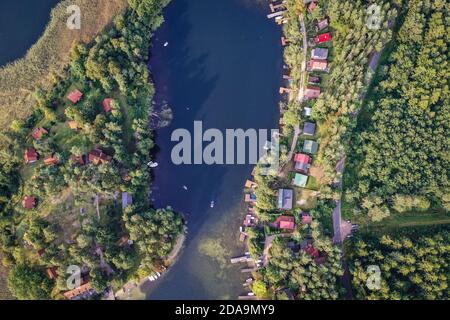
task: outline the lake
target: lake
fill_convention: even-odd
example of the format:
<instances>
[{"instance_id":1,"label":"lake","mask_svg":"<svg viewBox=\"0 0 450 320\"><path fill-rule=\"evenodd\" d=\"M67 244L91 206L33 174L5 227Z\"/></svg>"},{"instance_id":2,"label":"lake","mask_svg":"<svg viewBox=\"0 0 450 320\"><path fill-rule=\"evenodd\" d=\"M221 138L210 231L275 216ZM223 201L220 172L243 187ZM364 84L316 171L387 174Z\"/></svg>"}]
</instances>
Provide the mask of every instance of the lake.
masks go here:
<instances>
[{"instance_id":1,"label":"lake","mask_svg":"<svg viewBox=\"0 0 450 320\"><path fill-rule=\"evenodd\" d=\"M164 207L169 205L187 217L189 231L185 247L178 260L164 277L155 283L145 285L147 299L235 299L243 290L242 283L246 278L239 271L239 266L230 266L230 256L243 254L243 248L238 239L240 225L244 216L243 185L250 176L253 165L174 165L171 160L171 151L176 142L171 142L171 133L179 127L193 132L193 121L202 121L204 130L214 128L221 130L238 128L273 129L277 128L279 113L278 103L279 99L278 89L282 81L282 48L280 42L281 28L267 19L268 5L264 0L262 4L249 0L174 0L165 11L165 23L154 36L150 67L157 91L156 102L157 107L167 103L173 111L173 120L168 127L156 130L156 142L159 148L156 154L156 161L160 164L154 171L152 198L156 207ZM209 207L212 200L216 203L213 209Z\"/></svg>"},{"instance_id":2,"label":"lake","mask_svg":"<svg viewBox=\"0 0 450 320\"><path fill-rule=\"evenodd\" d=\"M49 20L51 10L60 0L15 0L13 1L0 1L0 66L2 66L24 56L28 50L39 38L42 34Z\"/></svg>"},{"instance_id":3,"label":"lake","mask_svg":"<svg viewBox=\"0 0 450 320\"><path fill-rule=\"evenodd\" d=\"M165 276L154 284L144 286L147 299L234 299L243 291L242 284L245 278L239 271L239 266L230 266L229 257L243 253L242 245L238 240L238 229L244 216L245 208L242 191L245 180L250 177L253 165L174 165L171 161L171 150L174 145L170 140L172 131L178 128L184 128L192 131L194 120L203 121L204 129L215 128L220 130L241 128L268 129L277 128L279 112L278 103L279 99L278 88L282 81L282 49L280 43L281 29L266 18L268 6L266 1L247 0L174 0L165 11L166 22L155 34L150 65L157 91L156 105L168 104L173 112L173 120L168 127L157 130L156 135L157 150L156 161L160 164L154 171L153 191L152 196L155 206L160 207L171 205L187 218L189 231L185 247L177 261ZM59 0L17 0L0 2L0 66L23 56L42 34L49 19L50 10ZM216 203L213 209L209 207L212 200Z\"/></svg>"}]
</instances>

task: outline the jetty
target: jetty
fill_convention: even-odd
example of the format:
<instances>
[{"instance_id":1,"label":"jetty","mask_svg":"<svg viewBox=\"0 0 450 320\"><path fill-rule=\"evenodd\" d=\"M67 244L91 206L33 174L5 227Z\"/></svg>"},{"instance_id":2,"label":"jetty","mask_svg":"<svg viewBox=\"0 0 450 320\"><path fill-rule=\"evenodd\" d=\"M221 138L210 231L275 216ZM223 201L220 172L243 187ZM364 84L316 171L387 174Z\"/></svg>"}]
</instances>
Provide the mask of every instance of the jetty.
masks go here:
<instances>
[{"instance_id":1,"label":"jetty","mask_svg":"<svg viewBox=\"0 0 450 320\"><path fill-rule=\"evenodd\" d=\"M245 255L232 258L230 260L232 264L241 263L246 263L255 261L251 258L249 254L245 254Z\"/></svg>"},{"instance_id":2,"label":"jetty","mask_svg":"<svg viewBox=\"0 0 450 320\"><path fill-rule=\"evenodd\" d=\"M268 14L267 17L269 19L271 19L279 16L283 16L287 11L288 10L282 10L284 11L279 11L272 13Z\"/></svg>"}]
</instances>

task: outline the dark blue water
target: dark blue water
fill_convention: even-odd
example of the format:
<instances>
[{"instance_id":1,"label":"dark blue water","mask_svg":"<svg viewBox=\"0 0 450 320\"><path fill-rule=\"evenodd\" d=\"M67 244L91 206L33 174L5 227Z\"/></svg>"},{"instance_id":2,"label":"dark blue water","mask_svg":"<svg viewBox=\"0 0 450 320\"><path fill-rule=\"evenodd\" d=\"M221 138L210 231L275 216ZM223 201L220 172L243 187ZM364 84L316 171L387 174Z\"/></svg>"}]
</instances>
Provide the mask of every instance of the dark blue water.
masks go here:
<instances>
[{"instance_id":1,"label":"dark blue water","mask_svg":"<svg viewBox=\"0 0 450 320\"><path fill-rule=\"evenodd\" d=\"M171 132L177 128L185 128L192 132L194 119L202 121L204 129L217 128L221 130L240 128L270 129L277 128L279 95L278 90L282 76L282 49L280 45L281 29L265 17L268 10L267 2L259 6L256 1L234 0L174 0L165 11L165 23L157 32L154 38L151 63L151 68L157 91L156 100L159 105L165 100L173 110L174 119L170 126L157 131L156 142L160 149L155 160L160 164L155 171L155 179L153 183L153 199L157 207L170 205L187 216L189 231L187 244L177 262L161 281L145 289L149 299L202 299L235 298L242 290L242 277L237 267L229 267L229 257L243 251L238 239L238 230L244 210L242 188L252 169L251 165L183 165L177 166L171 163L170 153L175 143L170 141ZM210 203L213 198L216 204L214 208L210 209ZM183 185L188 187L187 191L183 189ZM167 41L168 47L162 46Z\"/></svg>"},{"instance_id":2,"label":"dark blue water","mask_svg":"<svg viewBox=\"0 0 450 320\"><path fill-rule=\"evenodd\" d=\"M49 20L51 10L60 0L0 0L0 66L19 58L25 55L28 50L38 39L43 32Z\"/></svg>"}]
</instances>

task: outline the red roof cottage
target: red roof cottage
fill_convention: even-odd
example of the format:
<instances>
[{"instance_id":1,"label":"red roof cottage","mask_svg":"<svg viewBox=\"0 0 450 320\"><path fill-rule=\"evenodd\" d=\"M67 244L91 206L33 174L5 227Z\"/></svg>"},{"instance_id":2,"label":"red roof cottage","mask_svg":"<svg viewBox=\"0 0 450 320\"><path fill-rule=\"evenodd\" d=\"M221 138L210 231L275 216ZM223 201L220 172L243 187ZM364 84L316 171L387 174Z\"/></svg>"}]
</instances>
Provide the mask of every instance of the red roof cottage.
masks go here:
<instances>
[{"instance_id":1,"label":"red roof cottage","mask_svg":"<svg viewBox=\"0 0 450 320\"><path fill-rule=\"evenodd\" d=\"M32 132L32 137L37 140L40 140L44 135L48 134L48 131L44 128L35 128Z\"/></svg>"},{"instance_id":2,"label":"red roof cottage","mask_svg":"<svg viewBox=\"0 0 450 320\"><path fill-rule=\"evenodd\" d=\"M30 210L34 208L35 208L36 204L36 198L29 196L27 196L23 199L22 204L22 205L25 209Z\"/></svg>"},{"instance_id":3,"label":"red roof cottage","mask_svg":"<svg viewBox=\"0 0 450 320\"><path fill-rule=\"evenodd\" d=\"M321 92L319 87L307 87L305 94L305 97L308 99L315 99L319 97Z\"/></svg>"},{"instance_id":4,"label":"red roof cottage","mask_svg":"<svg viewBox=\"0 0 450 320\"><path fill-rule=\"evenodd\" d=\"M277 218L275 222L275 225L280 229L291 231L295 230L295 218L291 216L281 216Z\"/></svg>"},{"instance_id":5,"label":"red roof cottage","mask_svg":"<svg viewBox=\"0 0 450 320\"><path fill-rule=\"evenodd\" d=\"M69 94L67 98L71 101L71 102L76 103L80 101L83 95L82 91L76 90Z\"/></svg>"},{"instance_id":6,"label":"red roof cottage","mask_svg":"<svg viewBox=\"0 0 450 320\"><path fill-rule=\"evenodd\" d=\"M326 60L312 59L307 64L307 70L310 71L316 71L314 70L321 71L327 71L328 64Z\"/></svg>"},{"instance_id":7,"label":"red roof cottage","mask_svg":"<svg viewBox=\"0 0 450 320\"><path fill-rule=\"evenodd\" d=\"M111 104L113 100L114 99L109 98L105 98L107 99L104 99L102 104L104 112L110 112L112 110L112 106Z\"/></svg>"},{"instance_id":8,"label":"red roof cottage","mask_svg":"<svg viewBox=\"0 0 450 320\"><path fill-rule=\"evenodd\" d=\"M310 224L312 223L312 219L311 215L307 212L302 212L301 217L301 223L305 225L306 224Z\"/></svg>"},{"instance_id":9,"label":"red roof cottage","mask_svg":"<svg viewBox=\"0 0 450 320\"><path fill-rule=\"evenodd\" d=\"M297 153L295 156L294 160L295 162L295 169L298 171L305 173L307 173L310 166L311 161L311 157L308 155L300 153Z\"/></svg>"},{"instance_id":10,"label":"red roof cottage","mask_svg":"<svg viewBox=\"0 0 450 320\"><path fill-rule=\"evenodd\" d=\"M29 148L25 150L24 159L27 164L33 163L37 161L39 157L38 153L37 152L34 148Z\"/></svg>"},{"instance_id":11,"label":"red roof cottage","mask_svg":"<svg viewBox=\"0 0 450 320\"><path fill-rule=\"evenodd\" d=\"M90 282L88 282L72 290L65 292L64 295L65 298L71 300L77 299L82 297L82 296L91 294L94 290Z\"/></svg>"},{"instance_id":12,"label":"red roof cottage","mask_svg":"<svg viewBox=\"0 0 450 320\"><path fill-rule=\"evenodd\" d=\"M315 42L318 44L330 41L332 38L331 33L325 33L320 35L315 38Z\"/></svg>"}]
</instances>

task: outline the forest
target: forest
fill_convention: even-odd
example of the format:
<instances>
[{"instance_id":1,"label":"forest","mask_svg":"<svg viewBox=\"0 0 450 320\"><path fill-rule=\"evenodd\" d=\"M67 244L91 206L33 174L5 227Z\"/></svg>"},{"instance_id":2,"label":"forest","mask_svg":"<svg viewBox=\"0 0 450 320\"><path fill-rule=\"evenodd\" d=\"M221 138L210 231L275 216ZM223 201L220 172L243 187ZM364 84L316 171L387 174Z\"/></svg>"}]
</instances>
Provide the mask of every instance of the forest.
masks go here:
<instances>
[{"instance_id":1,"label":"forest","mask_svg":"<svg viewBox=\"0 0 450 320\"><path fill-rule=\"evenodd\" d=\"M349 258L351 262L350 271L352 277L353 293L357 299L384 300L449 300L449 288L450 238L448 226L440 229L412 230L395 235L371 236L361 238L352 243L349 250ZM371 274L366 271L369 266L378 266L380 274L379 288L369 289L366 284Z\"/></svg>"},{"instance_id":2,"label":"forest","mask_svg":"<svg viewBox=\"0 0 450 320\"><path fill-rule=\"evenodd\" d=\"M1 137L1 156L4 161L1 166L0 235L2 263L9 269L8 284L11 293L18 299L61 299L67 288L66 280L72 275L66 272L69 266L80 266L82 279L89 282L96 293L92 298L99 298L109 290L117 290L128 281L140 279L166 267L164 259L171 251L178 237L184 230L183 220L171 208L154 209L149 202L150 169L147 165L154 143L148 126L151 112L151 102L154 92L147 66L152 32L163 22L162 9L169 1L130 0L128 9L114 20L114 24L98 35L91 44L78 43L72 48L69 66L50 89L38 88L35 93L36 109L27 120L16 119ZM38 161L24 164L23 155L26 148L35 150L39 156ZM79 102L70 103L66 96L75 89L83 93ZM30 136L37 128L46 128L42 137ZM123 195L131 195L133 199L124 204ZM31 206L26 205L26 198L35 200ZM104 156L93 157L99 149ZM69 127L69 123L76 123L75 127Z\"/></svg>"},{"instance_id":3,"label":"forest","mask_svg":"<svg viewBox=\"0 0 450 320\"><path fill-rule=\"evenodd\" d=\"M347 182L346 200L354 204L373 221L379 221L393 214L408 212L423 212L430 208L440 208L448 212L450 195L449 164L449 139L448 134L450 126L448 75L449 71L448 60L448 6L445 1L413 1L407 1L402 24L398 32L392 52L385 65L381 67L379 79L367 101L367 106L354 133Z\"/></svg>"}]
</instances>

